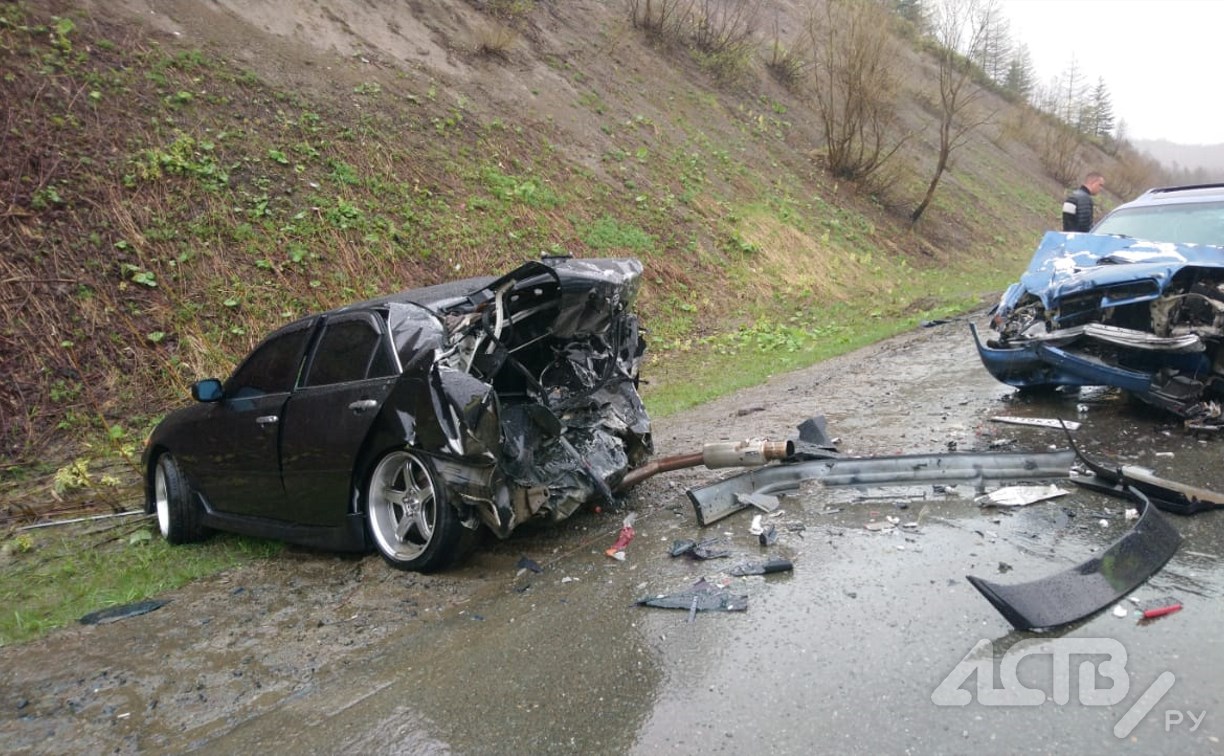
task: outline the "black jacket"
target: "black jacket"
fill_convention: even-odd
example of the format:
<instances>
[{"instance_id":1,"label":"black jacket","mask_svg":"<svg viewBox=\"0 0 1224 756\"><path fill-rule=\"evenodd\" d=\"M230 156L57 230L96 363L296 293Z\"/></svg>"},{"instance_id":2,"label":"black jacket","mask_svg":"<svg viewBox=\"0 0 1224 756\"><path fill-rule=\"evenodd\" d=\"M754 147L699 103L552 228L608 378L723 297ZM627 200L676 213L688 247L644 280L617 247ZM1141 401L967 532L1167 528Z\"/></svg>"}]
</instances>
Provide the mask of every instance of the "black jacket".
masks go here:
<instances>
[{"instance_id":1,"label":"black jacket","mask_svg":"<svg viewBox=\"0 0 1224 756\"><path fill-rule=\"evenodd\" d=\"M1069 194L1063 205L1063 232L1089 232L1093 224L1094 209L1092 196L1086 187L1081 185L1080 187Z\"/></svg>"}]
</instances>

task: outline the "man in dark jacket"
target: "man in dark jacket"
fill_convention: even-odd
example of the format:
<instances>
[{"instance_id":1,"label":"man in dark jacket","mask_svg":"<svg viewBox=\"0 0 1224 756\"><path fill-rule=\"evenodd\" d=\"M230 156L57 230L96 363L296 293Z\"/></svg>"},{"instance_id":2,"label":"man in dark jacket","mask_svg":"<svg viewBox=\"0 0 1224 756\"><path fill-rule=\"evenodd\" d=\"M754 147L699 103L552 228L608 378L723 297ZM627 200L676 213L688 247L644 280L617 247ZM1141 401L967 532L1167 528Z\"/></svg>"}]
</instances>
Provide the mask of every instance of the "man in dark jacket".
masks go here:
<instances>
[{"instance_id":1,"label":"man in dark jacket","mask_svg":"<svg viewBox=\"0 0 1224 756\"><path fill-rule=\"evenodd\" d=\"M1093 224L1094 207L1092 197L1099 193L1104 184L1104 177L1099 173L1091 172L1086 177L1082 185L1068 196L1063 204L1063 232L1089 232Z\"/></svg>"}]
</instances>

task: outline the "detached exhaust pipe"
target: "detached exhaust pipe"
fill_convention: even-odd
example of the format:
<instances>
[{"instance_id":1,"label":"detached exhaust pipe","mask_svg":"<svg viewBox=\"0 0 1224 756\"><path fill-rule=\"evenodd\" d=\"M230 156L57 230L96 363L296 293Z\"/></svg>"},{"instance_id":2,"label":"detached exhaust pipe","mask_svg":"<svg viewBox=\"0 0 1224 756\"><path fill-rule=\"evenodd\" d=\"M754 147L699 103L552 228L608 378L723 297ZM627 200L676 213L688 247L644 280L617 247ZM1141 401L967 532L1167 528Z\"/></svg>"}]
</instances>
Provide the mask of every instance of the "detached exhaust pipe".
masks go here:
<instances>
[{"instance_id":1,"label":"detached exhaust pipe","mask_svg":"<svg viewBox=\"0 0 1224 756\"><path fill-rule=\"evenodd\" d=\"M795 451L793 441L746 440L737 442L717 442L704 444L700 453L673 456L652 461L629 472L615 489L618 494L657 474L702 465L711 469L734 467L762 466L770 461L779 460L792 456Z\"/></svg>"}]
</instances>

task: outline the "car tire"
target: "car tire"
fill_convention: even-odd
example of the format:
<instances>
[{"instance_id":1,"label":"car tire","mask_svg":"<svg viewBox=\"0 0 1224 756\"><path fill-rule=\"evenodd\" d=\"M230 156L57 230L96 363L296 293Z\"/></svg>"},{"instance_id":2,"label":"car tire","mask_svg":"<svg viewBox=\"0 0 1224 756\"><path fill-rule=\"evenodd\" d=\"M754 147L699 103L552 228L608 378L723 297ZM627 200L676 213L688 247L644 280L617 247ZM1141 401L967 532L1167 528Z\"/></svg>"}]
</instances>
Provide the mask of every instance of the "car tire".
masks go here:
<instances>
[{"instance_id":1,"label":"car tire","mask_svg":"<svg viewBox=\"0 0 1224 756\"><path fill-rule=\"evenodd\" d=\"M171 544L182 544L203 540L209 532L202 524L202 512L176 462L168 452L159 457L154 468L154 509L161 534Z\"/></svg>"},{"instance_id":2,"label":"car tire","mask_svg":"<svg viewBox=\"0 0 1224 756\"><path fill-rule=\"evenodd\" d=\"M397 569L425 572L437 571L453 566L466 555L475 541L475 532L461 524L458 511L450 504L448 494L429 457L411 450L401 449L388 452L379 459L367 480L364 498L368 525L372 541L386 562Z\"/></svg>"}]
</instances>

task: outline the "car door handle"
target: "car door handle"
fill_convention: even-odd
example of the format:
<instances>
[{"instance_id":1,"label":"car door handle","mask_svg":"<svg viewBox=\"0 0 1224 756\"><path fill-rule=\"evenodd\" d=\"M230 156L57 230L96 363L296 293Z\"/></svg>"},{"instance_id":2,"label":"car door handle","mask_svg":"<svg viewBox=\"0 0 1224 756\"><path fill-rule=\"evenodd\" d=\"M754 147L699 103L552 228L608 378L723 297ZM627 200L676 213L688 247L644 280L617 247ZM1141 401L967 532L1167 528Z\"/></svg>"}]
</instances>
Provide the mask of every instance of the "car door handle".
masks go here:
<instances>
[{"instance_id":1,"label":"car door handle","mask_svg":"<svg viewBox=\"0 0 1224 756\"><path fill-rule=\"evenodd\" d=\"M266 415L256 418L255 422L260 425L264 426L276 423L280 418L276 415Z\"/></svg>"},{"instance_id":2,"label":"car door handle","mask_svg":"<svg viewBox=\"0 0 1224 756\"><path fill-rule=\"evenodd\" d=\"M365 399L352 402L347 407L355 413L361 413L376 406L378 401L371 399Z\"/></svg>"}]
</instances>

